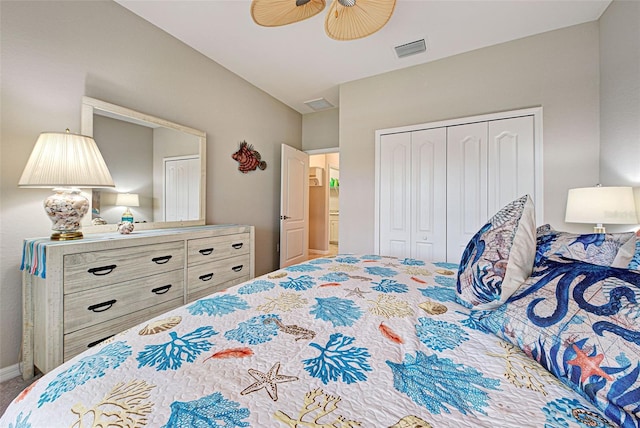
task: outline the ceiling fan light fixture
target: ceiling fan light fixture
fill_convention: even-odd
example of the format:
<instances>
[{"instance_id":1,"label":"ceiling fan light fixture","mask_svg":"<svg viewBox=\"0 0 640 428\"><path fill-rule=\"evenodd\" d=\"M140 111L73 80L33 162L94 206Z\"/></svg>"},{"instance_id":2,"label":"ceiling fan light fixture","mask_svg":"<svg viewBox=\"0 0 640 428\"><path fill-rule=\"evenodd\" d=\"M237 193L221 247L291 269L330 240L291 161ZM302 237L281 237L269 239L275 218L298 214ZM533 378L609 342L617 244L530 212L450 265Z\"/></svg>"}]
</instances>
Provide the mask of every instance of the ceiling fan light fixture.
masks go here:
<instances>
[{"instance_id":1,"label":"ceiling fan light fixture","mask_svg":"<svg viewBox=\"0 0 640 428\"><path fill-rule=\"evenodd\" d=\"M395 8L396 0L333 0L325 20L325 31L330 38L337 40L353 40L369 36L384 27L391 17Z\"/></svg>"},{"instance_id":2,"label":"ceiling fan light fixture","mask_svg":"<svg viewBox=\"0 0 640 428\"><path fill-rule=\"evenodd\" d=\"M251 4L251 14L252 18L256 24L267 27L273 27L286 25L304 20L316 15L324 9L326 4L324 0L253 0Z\"/></svg>"}]
</instances>

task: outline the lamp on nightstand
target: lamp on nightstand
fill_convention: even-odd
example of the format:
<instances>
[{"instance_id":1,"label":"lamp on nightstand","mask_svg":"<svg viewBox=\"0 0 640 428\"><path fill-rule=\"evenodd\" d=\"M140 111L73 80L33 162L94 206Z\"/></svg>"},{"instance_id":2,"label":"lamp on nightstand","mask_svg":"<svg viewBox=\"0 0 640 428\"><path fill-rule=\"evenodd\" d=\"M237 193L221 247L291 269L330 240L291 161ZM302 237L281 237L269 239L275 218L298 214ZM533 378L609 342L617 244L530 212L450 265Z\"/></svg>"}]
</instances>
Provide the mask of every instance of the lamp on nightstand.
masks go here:
<instances>
[{"instance_id":1,"label":"lamp on nightstand","mask_svg":"<svg viewBox=\"0 0 640 428\"><path fill-rule=\"evenodd\" d=\"M594 229L594 233L605 233L605 229L604 224L637 224L638 220L635 205L635 201L632 187L607 187L598 186L594 187L569 189L565 217L565 222L570 223L595 223Z\"/></svg>"},{"instance_id":2,"label":"lamp on nightstand","mask_svg":"<svg viewBox=\"0 0 640 428\"><path fill-rule=\"evenodd\" d=\"M121 220L123 222L127 221L133 223L133 215L130 210L130 207L139 207L139 195L134 193L119 193L116 197L116 205L125 207L125 211L122 215Z\"/></svg>"},{"instance_id":3,"label":"lamp on nightstand","mask_svg":"<svg viewBox=\"0 0 640 428\"><path fill-rule=\"evenodd\" d=\"M91 137L70 133L68 128L66 132L48 132L40 134L18 183L19 187L52 188L55 193L44 200L44 207L53 224L51 240L69 240L82 238L84 234L79 230L82 217L89 211L89 201L80 191L79 187L114 187L114 183L103 158L94 140Z\"/></svg>"}]
</instances>

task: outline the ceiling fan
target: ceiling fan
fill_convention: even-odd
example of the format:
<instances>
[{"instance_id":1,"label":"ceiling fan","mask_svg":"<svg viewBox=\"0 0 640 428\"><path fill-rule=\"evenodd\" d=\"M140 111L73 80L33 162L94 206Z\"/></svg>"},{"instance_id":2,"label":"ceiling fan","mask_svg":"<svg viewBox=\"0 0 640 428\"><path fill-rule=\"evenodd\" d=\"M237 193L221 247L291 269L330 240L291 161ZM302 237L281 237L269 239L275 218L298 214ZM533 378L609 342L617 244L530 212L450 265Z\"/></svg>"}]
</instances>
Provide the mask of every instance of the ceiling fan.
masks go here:
<instances>
[{"instance_id":1,"label":"ceiling fan","mask_svg":"<svg viewBox=\"0 0 640 428\"><path fill-rule=\"evenodd\" d=\"M370 35L381 29L389 20L393 12L397 0L333 0L325 19L325 30L328 36L336 40L352 40L362 38ZM258 25L269 27L281 26L305 20L320 13L325 7L325 0L252 0L251 9L251 16Z\"/></svg>"}]
</instances>

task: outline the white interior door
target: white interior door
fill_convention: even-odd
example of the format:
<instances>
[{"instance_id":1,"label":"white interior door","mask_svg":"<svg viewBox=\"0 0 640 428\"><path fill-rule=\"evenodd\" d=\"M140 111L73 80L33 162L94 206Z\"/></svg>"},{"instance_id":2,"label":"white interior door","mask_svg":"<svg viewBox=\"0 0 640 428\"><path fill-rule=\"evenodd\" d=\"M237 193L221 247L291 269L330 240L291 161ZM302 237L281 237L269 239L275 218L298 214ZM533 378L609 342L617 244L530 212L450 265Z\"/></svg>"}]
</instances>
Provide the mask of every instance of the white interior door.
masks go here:
<instances>
[{"instance_id":1,"label":"white interior door","mask_svg":"<svg viewBox=\"0 0 640 428\"><path fill-rule=\"evenodd\" d=\"M165 166L164 181L164 221L182 221L197 220L200 215L200 197L199 193L200 185L200 157L179 157L177 158L166 158L164 161Z\"/></svg>"},{"instance_id":2,"label":"white interior door","mask_svg":"<svg viewBox=\"0 0 640 428\"><path fill-rule=\"evenodd\" d=\"M469 124L447 127L447 262L458 263L467 244L477 231L488 220L487 187L487 121Z\"/></svg>"},{"instance_id":3,"label":"white interior door","mask_svg":"<svg viewBox=\"0 0 640 428\"><path fill-rule=\"evenodd\" d=\"M513 118L503 119L489 122L488 135L488 215L491 216L510 202L528 193L536 202L537 196L535 192L535 166L533 161L535 152L534 143L534 122L533 115Z\"/></svg>"},{"instance_id":4,"label":"white interior door","mask_svg":"<svg viewBox=\"0 0 640 428\"><path fill-rule=\"evenodd\" d=\"M309 156L305 153L282 143L281 156L281 198L280 221L280 268L305 261L308 256L308 246L309 224L308 216L309 198L308 176L309 166Z\"/></svg>"},{"instance_id":5,"label":"white interior door","mask_svg":"<svg viewBox=\"0 0 640 428\"><path fill-rule=\"evenodd\" d=\"M411 210L412 214L411 235L411 257L425 260L440 261L446 260L447 238L446 231L447 217L447 209L446 190L447 186L446 175L447 168L446 149L447 145L446 128L436 128L427 130L415 131L411 133L412 145L412 171Z\"/></svg>"}]
</instances>

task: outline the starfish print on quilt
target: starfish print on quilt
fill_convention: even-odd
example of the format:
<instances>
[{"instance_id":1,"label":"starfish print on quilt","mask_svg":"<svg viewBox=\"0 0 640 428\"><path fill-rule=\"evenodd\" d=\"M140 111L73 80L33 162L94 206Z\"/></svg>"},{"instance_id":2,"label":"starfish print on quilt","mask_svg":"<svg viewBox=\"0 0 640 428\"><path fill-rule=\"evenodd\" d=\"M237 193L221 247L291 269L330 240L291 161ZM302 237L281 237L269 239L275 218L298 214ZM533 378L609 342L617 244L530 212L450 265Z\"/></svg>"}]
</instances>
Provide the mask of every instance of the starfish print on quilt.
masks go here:
<instances>
[{"instance_id":1,"label":"starfish print on quilt","mask_svg":"<svg viewBox=\"0 0 640 428\"><path fill-rule=\"evenodd\" d=\"M277 386L278 383L297 381L299 377L282 375L278 374L280 367L280 362L277 362L266 374L255 369L248 369L248 373L257 381L241 391L241 395L244 395L258 391L264 388L267 392L270 398L274 401L278 401Z\"/></svg>"}]
</instances>

